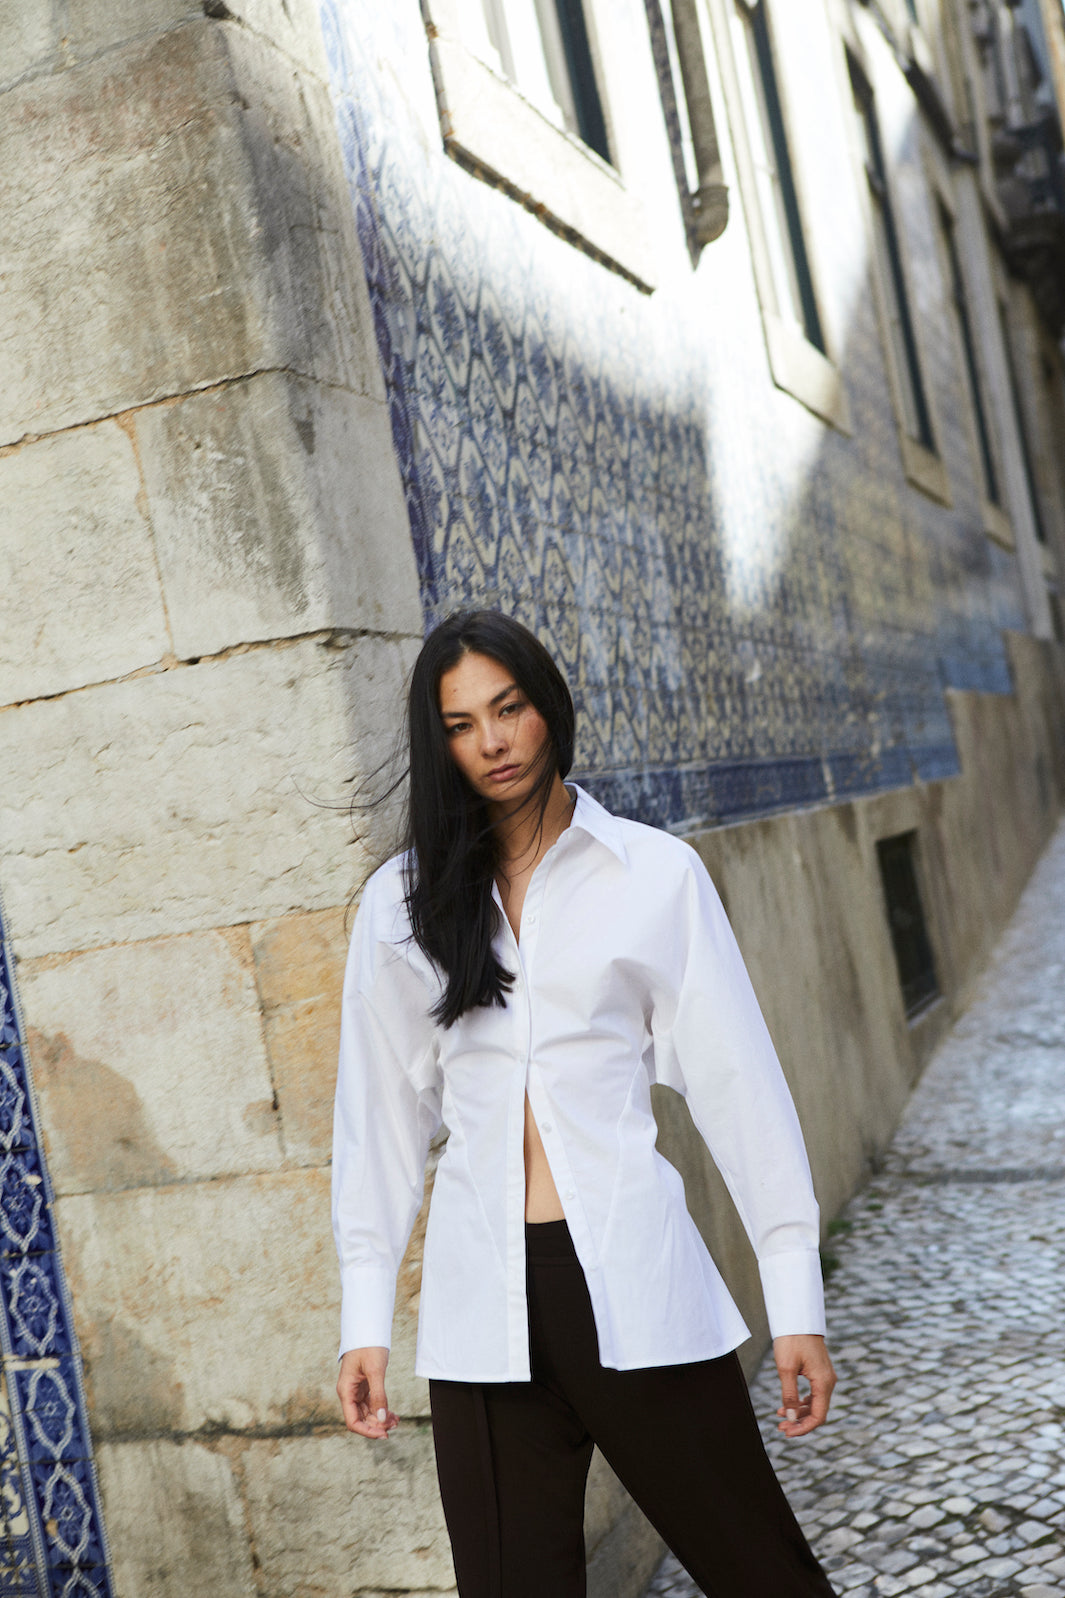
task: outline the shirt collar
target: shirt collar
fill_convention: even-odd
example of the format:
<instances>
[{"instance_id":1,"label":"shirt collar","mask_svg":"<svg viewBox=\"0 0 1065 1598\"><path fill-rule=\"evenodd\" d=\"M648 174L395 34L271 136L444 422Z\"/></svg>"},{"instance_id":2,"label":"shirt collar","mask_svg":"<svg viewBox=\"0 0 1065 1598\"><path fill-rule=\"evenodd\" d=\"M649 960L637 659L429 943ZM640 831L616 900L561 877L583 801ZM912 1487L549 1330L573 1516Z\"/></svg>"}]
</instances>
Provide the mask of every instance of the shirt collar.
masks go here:
<instances>
[{"instance_id":1,"label":"shirt collar","mask_svg":"<svg viewBox=\"0 0 1065 1598\"><path fill-rule=\"evenodd\" d=\"M570 782L566 785L576 793L576 802L570 826L581 828L609 849L623 865L628 863L628 856L623 837L623 829L618 819L576 783Z\"/></svg>"}]
</instances>

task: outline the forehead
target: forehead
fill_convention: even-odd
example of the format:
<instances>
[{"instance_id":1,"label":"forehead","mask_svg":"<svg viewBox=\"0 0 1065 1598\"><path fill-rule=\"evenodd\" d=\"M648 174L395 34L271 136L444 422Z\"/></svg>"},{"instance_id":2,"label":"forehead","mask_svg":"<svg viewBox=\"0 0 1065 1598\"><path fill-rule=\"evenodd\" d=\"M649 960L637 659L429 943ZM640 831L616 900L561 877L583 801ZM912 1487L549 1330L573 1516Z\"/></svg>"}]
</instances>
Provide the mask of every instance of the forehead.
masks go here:
<instances>
[{"instance_id":1,"label":"forehead","mask_svg":"<svg viewBox=\"0 0 1065 1598\"><path fill-rule=\"evenodd\" d=\"M462 709L470 710L489 703L501 692L515 682L509 669L490 657L474 652L468 652L454 666L442 674L439 683L439 702L442 711Z\"/></svg>"}]
</instances>

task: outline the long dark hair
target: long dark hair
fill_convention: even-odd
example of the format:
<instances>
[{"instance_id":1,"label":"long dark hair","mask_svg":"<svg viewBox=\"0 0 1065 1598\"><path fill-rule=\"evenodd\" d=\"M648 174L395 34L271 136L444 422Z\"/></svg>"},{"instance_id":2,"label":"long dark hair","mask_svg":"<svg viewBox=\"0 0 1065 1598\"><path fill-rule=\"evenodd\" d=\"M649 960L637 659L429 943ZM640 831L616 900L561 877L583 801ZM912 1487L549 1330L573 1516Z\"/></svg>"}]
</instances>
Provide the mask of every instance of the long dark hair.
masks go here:
<instances>
[{"instance_id":1,"label":"long dark hair","mask_svg":"<svg viewBox=\"0 0 1065 1598\"><path fill-rule=\"evenodd\" d=\"M450 615L429 634L416 661L408 693L409 789L405 835L405 897L414 939L446 979L444 992L432 1011L434 1019L449 1027L470 1008L504 1004L514 978L494 954L491 942L500 920L491 890L498 863L498 846L485 801L469 787L451 756L439 706L439 679L469 652L490 657L511 672L515 683L546 722L547 734L535 786L521 806L537 805L541 822L556 772L564 778L572 766L575 728L574 705L565 680L547 650L526 627L506 615L488 610L469 610Z\"/></svg>"}]
</instances>

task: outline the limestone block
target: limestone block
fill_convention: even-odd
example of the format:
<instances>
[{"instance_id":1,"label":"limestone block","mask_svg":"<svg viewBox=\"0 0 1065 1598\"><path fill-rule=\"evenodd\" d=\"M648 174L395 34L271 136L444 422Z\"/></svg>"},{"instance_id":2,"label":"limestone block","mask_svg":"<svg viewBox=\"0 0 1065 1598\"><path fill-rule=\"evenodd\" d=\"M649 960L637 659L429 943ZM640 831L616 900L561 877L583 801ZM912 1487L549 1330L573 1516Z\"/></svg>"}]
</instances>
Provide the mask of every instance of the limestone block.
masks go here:
<instances>
[{"instance_id":1,"label":"limestone block","mask_svg":"<svg viewBox=\"0 0 1065 1598\"><path fill-rule=\"evenodd\" d=\"M27 72L49 61L57 52L59 36L54 4L39 3L31 6L14 4L5 6L0 17L0 86L16 82Z\"/></svg>"},{"instance_id":2,"label":"limestone block","mask_svg":"<svg viewBox=\"0 0 1065 1598\"><path fill-rule=\"evenodd\" d=\"M241 1505L230 1464L224 1456L192 1441L149 1440L97 1446L96 1459L111 1549L117 1598L189 1598L195 1594L215 1594L219 1598L255 1598L257 1590Z\"/></svg>"},{"instance_id":3,"label":"limestone block","mask_svg":"<svg viewBox=\"0 0 1065 1598\"><path fill-rule=\"evenodd\" d=\"M5 900L19 955L28 956L144 939L335 905L347 899L366 857L354 846L345 804L352 772L373 770L392 747L404 680L418 643L368 637L338 649L307 641L244 652L13 709L0 714L0 756L20 779L0 796L0 835L5 839Z\"/></svg>"},{"instance_id":4,"label":"limestone block","mask_svg":"<svg viewBox=\"0 0 1065 1598\"><path fill-rule=\"evenodd\" d=\"M328 1173L299 1171L58 1199L59 1229L85 1363L94 1434L106 1438L157 1432L286 1427L334 1422L339 1409L335 1393L339 1287L329 1221Z\"/></svg>"},{"instance_id":5,"label":"limestone block","mask_svg":"<svg viewBox=\"0 0 1065 1598\"><path fill-rule=\"evenodd\" d=\"M7 704L122 675L159 659L170 650L163 604L132 441L118 424L109 422L31 443L0 456L0 703Z\"/></svg>"},{"instance_id":6,"label":"limestone block","mask_svg":"<svg viewBox=\"0 0 1065 1598\"><path fill-rule=\"evenodd\" d=\"M593 1455L586 1488L584 1530L587 1549L590 1557L610 1531L631 1500L614 1472L597 1448Z\"/></svg>"},{"instance_id":7,"label":"limestone block","mask_svg":"<svg viewBox=\"0 0 1065 1598\"><path fill-rule=\"evenodd\" d=\"M589 1548L587 1579L587 1598L642 1598L666 1551L663 1541L634 1502L626 1496L612 1526L593 1551Z\"/></svg>"},{"instance_id":8,"label":"limestone block","mask_svg":"<svg viewBox=\"0 0 1065 1598\"><path fill-rule=\"evenodd\" d=\"M120 412L147 401L263 369L294 369L367 394L382 392L366 289L328 93L316 79L300 78L289 59L244 27L201 19L94 57L71 69L11 89L0 125L0 208L8 220L0 288L0 364L7 376L0 397L0 443Z\"/></svg>"},{"instance_id":9,"label":"limestone block","mask_svg":"<svg viewBox=\"0 0 1065 1598\"><path fill-rule=\"evenodd\" d=\"M333 1099L336 1081L341 995L348 939L343 908L326 911L292 915L257 924L250 929L256 976L265 1026L266 1044L279 1103L284 1144L288 1157L305 1164L327 1164L331 1149Z\"/></svg>"},{"instance_id":10,"label":"limestone block","mask_svg":"<svg viewBox=\"0 0 1065 1598\"><path fill-rule=\"evenodd\" d=\"M308 1593L333 1598L380 1588L389 1592L453 1590L454 1573L436 1482L431 1436L428 1427L403 1427L387 1442L374 1443L345 1433L333 1436L291 1437L251 1443L243 1454L245 1493L257 1554L270 1575L271 1598L302 1598Z\"/></svg>"},{"instance_id":11,"label":"limestone block","mask_svg":"<svg viewBox=\"0 0 1065 1598\"><path fill-rule=\"evenodd\" d=\"M387 407L381 402L280 374L268 374L138 412L136 428L175 650L182 657L215 653L233 644L330 628L417 632L422 626L416 572L403 493L393 451Z\"/></svg>"},{"instance_id":12,"label":"limestone block","mask_svg":"<svg viewBox=\"0 0 1065 1598\"><path fill-rule=\"evenodd\" d=\"M67 50L75 60L103 47L109 47L182 22L202 18L204 11L203 0L65 0ZM265 37L313 71L324 76L325 66L320 24L313 0L229 0L218 10Z\"/></svg>"},{"instance_id":13,"label":"limestone block","mask_svg":"<svg viewBox=\"0 0 1065 1598\"><path fill-rule=\"evenodd\" d=\"M239 928L130 945L119 945L85 954L21 962L20 980L35 1082L40 1099L52 1181L58 1193L121 1188L276 1167L281 1159L278 1122L263 1038L247 932Z\"/></svg>"}]
</instances>

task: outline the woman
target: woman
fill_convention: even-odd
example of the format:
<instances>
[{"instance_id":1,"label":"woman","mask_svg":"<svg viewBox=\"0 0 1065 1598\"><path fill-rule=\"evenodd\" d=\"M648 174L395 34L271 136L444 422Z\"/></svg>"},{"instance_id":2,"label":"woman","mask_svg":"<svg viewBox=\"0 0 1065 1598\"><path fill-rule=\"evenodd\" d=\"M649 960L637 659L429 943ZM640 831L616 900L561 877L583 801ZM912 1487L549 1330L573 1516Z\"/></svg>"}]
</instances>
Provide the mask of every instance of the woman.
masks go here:
<instances>
[{"instance_id":1,"label":"woman","mask_svg":"<svg viewBox=\"0 0 1065 1598\"><path fill-rule=\"evenodd\" d=\"M686 1209L680 1175L657 1153L649 1087L657 1080L681 1091L732 1192L757 1253L781 1381L780 1431L801 1437L824 1421L835 1376L825 1348L816 1205L795 1112L731 931L707 874L691 848L667 834L614 816L565 781L573 756L574 708L561 673L534 636L509 617L481 610L450 617L428 637L413 671L409 699L410 781L407 850L376 872L364 889L345 980L334 1150L334 1218L343 1290L339 1394L349 1430L383 1440L396 1425L384 1387L397 1271L418 1208L429 1141L443 1122L450 1133L435 1179L424 1252L416 1370L429 1379L438 1473L461 1598L577 1598L585 1592L582 1500L595 1443L688 1571L712 1598L831 1598L832 1590L795 1524L763 1449L734 1349L749 1335Z\"/></svg>"}]
</instances>

